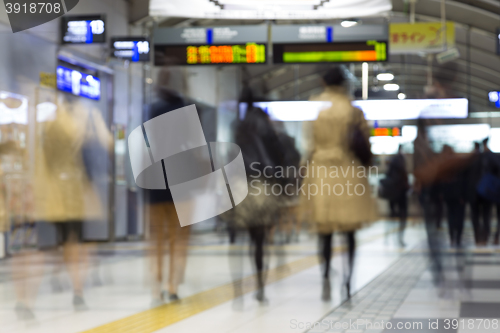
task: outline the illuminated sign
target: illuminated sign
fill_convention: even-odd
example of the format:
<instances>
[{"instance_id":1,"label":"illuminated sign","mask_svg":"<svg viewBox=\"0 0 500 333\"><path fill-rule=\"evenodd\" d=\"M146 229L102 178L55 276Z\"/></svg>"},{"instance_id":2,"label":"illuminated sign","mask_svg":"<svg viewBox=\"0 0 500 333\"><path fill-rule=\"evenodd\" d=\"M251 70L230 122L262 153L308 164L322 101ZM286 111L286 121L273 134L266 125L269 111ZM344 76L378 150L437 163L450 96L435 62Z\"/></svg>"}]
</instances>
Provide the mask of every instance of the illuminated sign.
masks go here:
<instances>
[{"instance_id":1,"label":"illuminated sign","mask_svg":"<svg viewBox=\"0 0 500 333\"><path fill-rule=\"evenodd\" d=\"M56 71L57 81L57 87L59 90L71 93L74 95L84 97L95 100L99 100L101 95L100 88L100 81L97 77L74 70L62 66L58 66Z\"/></svg>"},{"instance_id":2,"label":"illuminated sign","mask_svg":"<svg viewBox=\"0 0 500 333\"><path fill-rule=\"evenodd\" d=\"M266 58L265 55L265 45L249 43L245 45L235 45L229 46L225 45L217 46L187 46L187 64L210 64L233 63L265 63Z\"/></svg>"},{"instance_id":3,"label":"illuminated sign","mask_svg":"<svg viewBox=\"0 0 500 333\"><path fill-rule=\"evenodd\" d=\"M490 103L494 104L496 108L500 108L500 92L498 91L490 91L488 94L488 98Z\"/></svg>"},{"instance_id":4,"label":"illuminated sign","mask_svg":"<svg viewBox=\"0 0 500 333\"><path fill-rule=\"evenodd\" d=\"M394 119L399 120L424 118L429 119L454 119L467 118L468 114L468 100L465 98L454 98L452 99L407 99L401 100L397 99L391 100L355 100L352 104L362 110L367 120L390 120Z\"/></svg>"},{"instance_id":5,"label":"illuminated sign","mask_svg":"<svg viewBox=\"0 0 500 333\"><path fill-rule=\"evenodd\" d=\"M111 40L111 56L122 59L129 60L135 62L142 61L147 62L150 58L150 45L148 39L144 37L113 37Z\"/></svg>"},{"instance_id":6,"label":"illuminated sign","mask_svg":"<svg viewBox=\"0 0 500 333\"><path fill-rule=\"evenodd\" d=\"M86 15L84 16L63 16L61 19L61 35L62 33L61 42L64 44L81 44L102 43L106 43L106 36L105 15Z\"/></svg>"},{"instance_id":7,"label":"illuminated sign","mask_svg":"<svg viewBox=\"0 0 500 333\"><path fill-rule=\"evenodd\" d=\"M366 42L349 43L313 44L281 44L283 45L274 44L273 53L273 59L274 63L314 63L347 62L378 62L387 60L387 42L368 41Z\"/></svg>"},{"instance_id":8,"label":"illuminated sign","mask_svg":"<svg viewBox=\"0 0 500 333\"><path fill-rule=\"evenodd\" d=\"M310 25L306 26L294 25L278 25L272 27L273 51L273 62L278 64L283 63L327 63L350 62L379 62L388 60L388 25L364 25L345 27L338 25Z\"/></svg>"},{"instance_id":9,"label":"illuminated sign","mask_svg":"<svg viewBox=\"0 0 500 333\"><path fill-rule=\"evenodd\" d=\"M266 63L266 48L264 44L247 43L242 45L202 45L180 46L164 46L155 48L155 65L200 65L223 64L261 64Z\"/></svg>"},{"instance_id":10,"label":"illuminated sign","mask_svg":"<svg viewBox=\"0 0 500 333\"><path fill-rule=\"evenodd\" d=\"M371 136L388 136L392 137L397 136L401 136L401 128L393 127L395 128L385 128L377 127L379 128L375 128L371 129Z\"/></svg>"},{"instance_id":11,"label":"illuminated sign","mask_svg":"<svg viewBox=\"0 0 500 333\"><path fill-rule=\"evenodd\" d=\"M266 63L267 59L266 54L266 49L268 30L266 25L259 25L257 26L236 26L203 28L199 27L179 28L159 28L154 31L154 42L155 55L154 62L156 66L173 65L200 65L223 64L261 64Z\"/></svg>"},{"instance_id":12,"label":"illuminated sign","mask_svg":"<svg viewBox=\"0 0 500 333\"><path fill-rule=\"evenodd\" d=\"M364 115L367 120L406 120L423 118L430 119L454 119L467 118L468 114L468 100L465 98L457 98L453 99L409 99L401 100L397 99L385 100L358 100L352 101L352 105L359 108L363 111ZM316 120L320 112L332 106L331 102L323 101L267 101L265 102L254 102L253 105L262 109L269 114L271 120L282 121L311 121ZM246 111L246 103L240 103L240 117L243 118Z\"/></svg>"}]
</instances>

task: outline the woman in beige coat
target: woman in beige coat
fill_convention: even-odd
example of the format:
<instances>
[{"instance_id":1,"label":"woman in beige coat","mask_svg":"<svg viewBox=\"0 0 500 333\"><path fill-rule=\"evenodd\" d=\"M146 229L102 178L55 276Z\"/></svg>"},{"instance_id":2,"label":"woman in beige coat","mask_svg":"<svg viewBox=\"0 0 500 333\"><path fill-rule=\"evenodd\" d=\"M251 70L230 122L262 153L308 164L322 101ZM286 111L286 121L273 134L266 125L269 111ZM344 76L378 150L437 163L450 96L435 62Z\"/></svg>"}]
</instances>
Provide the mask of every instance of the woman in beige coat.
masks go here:
<instances>
[{"instance_id":1,"label":"woman in beige coat","mask_svg":"<svg viewBox=\"0 0 500 333\"><path fill-rule=\"evenodd\" d=\"M305 191L308 195L303 195L302 201L308 212L312 223L319 234L320 244L320 257L323 262L323 289L322 300L330 300L330 286L329 275L332 250L332 236L334 232L341 232L345 234L348 247L348 271L345 275L345 292L350 298L350 282L355 250L355 230L359 229L363 224L376 220L376 202L371 196L368 178L369 172L376 172L376 168L371 168L363 166L354 152L349 147L348 137L353 128L357 126L368 141L369 131L367 123L361 110L354 108L342 85L345 80L340 68L333 68L323 78L325 86L324 92L311 98L315 101L324 101L331 102L331 106L321 112L315 122L310 124L309 159L305 162L308 167L308 171L305 177Z\"/></svg>"}]
</instances>

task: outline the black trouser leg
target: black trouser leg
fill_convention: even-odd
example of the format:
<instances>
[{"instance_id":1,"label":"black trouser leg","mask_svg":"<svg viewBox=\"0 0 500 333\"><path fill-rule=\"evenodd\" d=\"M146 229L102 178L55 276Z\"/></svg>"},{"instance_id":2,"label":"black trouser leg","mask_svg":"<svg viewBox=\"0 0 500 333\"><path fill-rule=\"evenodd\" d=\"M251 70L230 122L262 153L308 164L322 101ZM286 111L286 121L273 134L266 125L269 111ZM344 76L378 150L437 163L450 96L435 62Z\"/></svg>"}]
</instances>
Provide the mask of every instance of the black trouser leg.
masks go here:
<instances>
[{"instance_id":1,"label":"black trouser leg","mask_svg":"<svg viewBox=\"0 0 500 333\"><path fill-rule=\"evenodd\" d=\"M453 247L456 243L457 225L457 203L452 199L446 201L447 217L448 227L449 231L450 243Z\"/></svg>"},{"instance_id":2,"label":"black trouser leg","mask_svg":"<svg viewBox=\"0 0 500 333\"><path fill-rule=\"evenodd\" d=\"M400 222L399 220L400 225L399 230L399 241L401 245L403 242L404 236L404 232L406 228L407 222L407 218L408 204L406 194L403 194L398 201L398 206L399 216Z\"/></svg>"},{"instance_id":3,"label":"black trouser leg","mask_svg":"<svg viewBox=\"0 0 500 333\"><path fill-rule=\"evenodd\" d=\"M475 200L470 202L471 212L471 217L473 226L475 242L477 245L480 241L480 232L479 211L479 203L477 199Z\"/></svg>"},{"instance_id":4,"label":"black trouser leg","mask_svg":"<svg viewBox=\"0 0 500 333\"><path fill-rule=\"evenodd\" d=\"M252 244L253 251L253 255L257 272L263 271L264 263L264 251L265 233L266 231L265 226L256 226L254 227L250 227L248 228Z\"/></svg>"},{"instance_id":5,"label":"black trouser leg","mask_svg":"<svg viewBox=\"0 0 500 333\"><path fill-rule=\"evenodd\" d=\"M500 239L500 206L498 203L496 206L497 220L497 224L495 236L495 243L498 243Z\"/></svg>"},{"instance_id":6,"label":"black trouser leg","mask_svg":"<svg viewBox=\"0 0 500 333\"><path fill-rule=\"evenodd\" d=\"M438 217L437 214L439 209L437 205L437 199L431 195L428 189L424 189L420 195L420 202L423 208L427 236L429 249L430 260L432 264L432 270L434 281L437 285L442 279L442 267L440 250L439 235L437 228L438 223L436 221Z\"/></svg>"},{"instance_id":7,"label":"black trouser leg","mask_svg":"<svg viewBox=\"0 0 500 333\"><path fill-rule=\"evenodd\" d=\"M345 233L348 250L348 269L346 279L346 283L350 283L353 271L354 262L356 246L355 233L355 231L351 231Z\"/></svg>"},{"instance_id":8,"label":"black trouser leg","mask_svg":"<svg viewBox=\"0 0 500 333\"><path fill-rule=\"evenodd\" d=\"M491 212L492 206L491 208L491 203L483 199L482 204L482 208L481 206L483 220L482 229L482 242L487 243L489 239L490 235L491 221Z\"/></svg>"},{"instance_id":9,"label":"black trouser leg","mask_svg":"<svg viewBox=\"0 0 500 333\"><path fill-rule=\"evenodd\" d=\"M464 226L465 214L465 205L463 202L459 202L457 206L457 221L455 239L457 247L458 246L462 245L461 244L462 235Z\"/></svg>"},{"instance_id":10,"label":"black trouser leg","mask_svg":"<svg viewBox=\"0 0 500 333\"><path fill-rule=\"evenodd\" d=\"M332 240L333 234L329 233L331 234L319 234L320 256L321 256L320 260L322 261L323 265L323 277L325 278L329 278L330 268L330 264L332 252Z\"/></svg>"}]
</instances>

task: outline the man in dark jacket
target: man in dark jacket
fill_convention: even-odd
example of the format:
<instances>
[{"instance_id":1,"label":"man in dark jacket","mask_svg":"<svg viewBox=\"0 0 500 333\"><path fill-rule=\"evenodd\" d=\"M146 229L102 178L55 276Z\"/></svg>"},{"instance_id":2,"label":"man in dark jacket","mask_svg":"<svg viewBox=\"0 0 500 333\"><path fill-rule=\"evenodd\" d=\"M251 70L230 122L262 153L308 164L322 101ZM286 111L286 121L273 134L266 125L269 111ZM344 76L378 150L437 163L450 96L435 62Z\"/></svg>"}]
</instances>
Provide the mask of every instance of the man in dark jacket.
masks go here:
<instances>
[{"instance_id":1,"label":"man in dark jacket","mask_svg":"<svg viewBox=\"0 0 500 333\"><path fill-rule=\"evenodd\" d=\"M446 206L450 241L451 246L455 246L460 247L464 222L465 212L465 207L466 177L464 177L464 171L461 170L457 170L449 174L440 182L441 193ZM442 151L442 156L445 158L450 158L455 154L451 146L445 145Z\"/></svg>"},{"instance_id":2,"label":"man in dark jacket","mask_svg":"<svg viewBox=\"0 0 500 333\"><path fill-rule=\"evenodd\" d=\"M404 247L404 231L406 227L408 206L407 196L407 192L409 188L408 179L408 174L405 159L402 153L402 148L400 145L397 154L390 159L386 178L390 180L393 188L389 190L393 193L389 201L392 217L398 216L400 221L399 238L399 242L400 246Z\"/></svg>"},{"instance_id":3,"label":"man in dark jacket","mask_svg":"<svg viewBox=\"0 0 500 333\"><path fill-rule=\"evenodd\" d=\"M150 230L151 240L153 244L155 263L154 267L155 283L153 287L153 304L162 303L167 296L170 301L176 301L179 299L177 293L178 286L182 281L186 265L187 250L190 232L190 226L181 227L173 201L172 195L167 182L167 189L157 190L145 190L145 200L148 204L150 220ZM157 87L158 100L144 113L143 122L149 120L166 113L186 106L184 99L175 91L168 88L170 76L170 72L163 70L158 74ZM163 292L163 256L166 245L169 245L169 273L167 286Z\"/></svg>"}]
</instances>

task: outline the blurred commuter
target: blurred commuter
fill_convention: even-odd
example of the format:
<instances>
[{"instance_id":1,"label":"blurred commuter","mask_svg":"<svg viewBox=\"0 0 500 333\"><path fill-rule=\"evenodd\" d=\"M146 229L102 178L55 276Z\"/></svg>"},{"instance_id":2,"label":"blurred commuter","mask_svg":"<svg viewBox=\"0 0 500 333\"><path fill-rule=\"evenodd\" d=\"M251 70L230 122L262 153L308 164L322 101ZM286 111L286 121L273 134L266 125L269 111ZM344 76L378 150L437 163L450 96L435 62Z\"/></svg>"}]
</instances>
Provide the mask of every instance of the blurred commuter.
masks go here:
<instances>
[{"instance_id":1,"label":"blurred commuter","mask_svg":"<svg viewBox=\"0 0 500 333\"><path fill-rule=\"evenodd\" d=\"M419 196L419 200L423 210L431 263L434 283L437 285L443 282L442 264L440 250L440 240L438 232L438 204L440 200L439 188L437 184L438 174L438 160L436 155L431 149L427 134L426 121L419 118L417 126L417 136L414 142L414 173L416 178L415 187Z\"/></svg>"},{"instance_id":2,"label":"blurred commuter","mask_svg":"<svg viewBox=\"0 0 500 333\"><path fill-rule=\"evenodd\" d=\"M179 300L178 291L178 286L183 282L187 259L187 254L190 231L190 226L181 227L174 204L171 192L167 185L167 189L155 190L146 190L145 197L148 204L150 220L150 238L153 245L154 251L153 255L154 259L153 270L154 279L153 292L153 305L160 304L166 299L173 301ZM170 72L166 70L161 70L158 76L157 89L158 99L145 114L143 121L149 120L166 113L187 106L182 96L174 90L168 88L170 81ZM164 281L164 263L163 256L167 247L169 254L169 271L168 280ZM163 290L163 282L167 285Z\"/></svg>"},{"instance_id":3,"label":"blurred commuter","mask_svg":"<svg viewBox=\"0 0 500 333\"><path fill-rule=\"evenodd\" d=\"M257 288L256 299L261 302L265 301L264 287L265 283L265 248L270 228L277 223L278 215L282 199L282 191L272 190L283 187L276 176L277 167L283 165L284 157L284 150L281 142L267 115L261 108L250 108L244 119L238 126L236 130L235 141L241 149L249 183L249 193L245 200L226 215L236 227L246 229L250 237L251 245L251 254L256 272L256 280ZM239 290L234 290L238 297Z\"/></svg>"},{"instance_id":4,"label":"blurred commuter","mask_svg":"<svg viewBox=\"0 0 500 333\"><path fill-rule=\"evenodd\" d=\"M446 206L449 233L451 246L456 247L460 247L464 223L465 212L466 180L463 170L458 170L455 172L450 172L441 182L441 193ZM451 146L444 145L442 152L442 158L452 158L455 153L454 152Z\"/></svg>"},{"instance_id":5,"label":"blurred commuter","mask_svg":"<svg viewBox=\"0 0 500 333\"><path fill-rule=\"evenodd\" d=\"M491 231L491 221L492 205L500 202L500 162L497 156L488 149L488 137L483 142L483 150L477 162L475 172L471 181L476 181L476 199L471 203L471 207L473 214L473 223L475 226L477 245L482 246L486 246L489 240Z\"/></svg>"},{"instance_id":6,"label":"blurred commuter","mask_svg":"<svg viewBox=\"0 0 500 333\"><path fill-rule=\"evenodd\" d=\"M278 179L279 182L283 188L287 188L287 190L282 197L279 213L278 222L277 226L284 235L285 239L284 238L285 243L289 243L293 237L298 241L301 223L297 215L298 201L297 186L300 186L300 176L298 172L300 165L301 156L295 145L295 139L291 137L283 131L279 131L277 134L283 150L282 166L285 171L284 175ZM275 226L271 231L270 239L273 240L274 232L277 228Z\"/></svg>"},{"instance_id":7,"label":"blurred commuter","mask_svg":"<svg viewBox=\"0 0 500 333\"><path fill-rule=\"evenodd\" d=\"M401 247L405 247L404 238L404 233L407 223L408 205L407 192L409 188L408 177L408 172L407 172L405 159L401 151L403 147L399 146L397 154L391 158L388 165L388 169L386 174L386 178L381 181L382 192L384 197L389 200L390 209L392 217L398 217L400 225L398 235L398 240Z\"/></svg>"},{"instance_id":8,"label":"blurred commuter","mask_svg":"<svg viewBox=\"0 0 500 333\"><path fill-rule=\"evenodd\" d=\"M84 151L89 141L88 128L80 124L89 124L94 128L93 139L95 145L100 145L107 155L110 151L112 138L101 115L98 111L82 109L69 103L62 103L57 109L54 119L37 124L37 145L35 151L36 160L33 181L33 206L30 210L34 221L53 224L56 234L56 245L62 245L63 261L68 271L73 286L73 305L75 310L79 311L87 309L83 296L83 288L89 264L89 245L82 245L84 222L94 223L103 222L105 218L104 208L93 184L87 166L84 161ZM18 290L19 301L16 307L17 316L22 319L33 319L31 308L41 279L33 278L31 285L23 285L21 281ZM34 272L32 266L35 261L45 260L43 253L22 254L19 259L23 263L19 275L36 276L42 272ZM93 176L103 178L107 177L93 172ZM39 242L43 234L38 234Z\"/></svg>"},{"instance_id":9,"label":"blurred commuter","mask_svg":"<svg viewBox=\"0 0 500 333\"><path fill-rule=\"evenodd\" d=\"M302 197L304 205L311 213L311 221L319 234L320 252L320 257L323 267L323 286L322 299L326 301L331 299L330 274L330 264L332 253L332 240L334 232L341 232L346 240L348 250L347 270L344 275L344 286L345 294L350 298L351 284L356 244L355 237L355 231L365 223L374 221L377 217L375 202L372 198L367 178L369 171L365 163L361 161L367 154L371 154L369 146L369 128L362 111L353 107L344 87L344 75L339 67L334 67L323 76L325 91L311 99L315 101L330 101L333 105L320 113L317 119L313 124L313 133L314 137L308 150L312 153L308 162L309 167L304 184L307 189L317 188L317 193L309 193Z\"/></svg>"}]
</instances>

